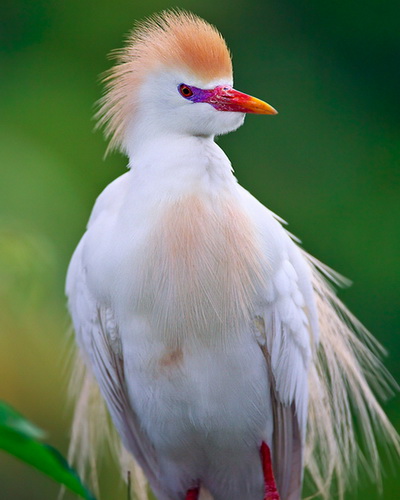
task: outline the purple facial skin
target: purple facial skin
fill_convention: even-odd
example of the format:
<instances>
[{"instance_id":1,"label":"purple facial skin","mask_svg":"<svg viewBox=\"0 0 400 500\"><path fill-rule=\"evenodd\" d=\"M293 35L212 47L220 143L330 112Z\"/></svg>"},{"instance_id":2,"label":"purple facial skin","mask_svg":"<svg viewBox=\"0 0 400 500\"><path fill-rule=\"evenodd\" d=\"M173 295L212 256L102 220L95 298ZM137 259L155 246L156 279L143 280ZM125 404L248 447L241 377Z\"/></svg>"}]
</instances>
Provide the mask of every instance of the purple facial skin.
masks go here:
<instances>
[{"instance_id":1,"label":"purple facial skin","mask_svg":"<svg viewBox=\"0 0 400 500\"><path fill-rule=\"evenodd\" d=\"M244 100L250 96L238 92L229 86L218 86L213 89L202 89L184 84L179 84L178 89L182 97L195 103L208 103L216 109L220 111L249 112L248 110L241 106L242 102L238 102Z\"/></svg>"},{"instance_id":2,"label":"purple facial skin","mask_svg":"<svg viewBox=\"0 0 400 500\"><path fill-rule=\"evenodd\" d=\"M213 96L218 87L214 89L202 89L184 84L179 84L178 89L179 93L186 99L196 103L203 102L208 102Z\"/></svg>"}]
</instances>

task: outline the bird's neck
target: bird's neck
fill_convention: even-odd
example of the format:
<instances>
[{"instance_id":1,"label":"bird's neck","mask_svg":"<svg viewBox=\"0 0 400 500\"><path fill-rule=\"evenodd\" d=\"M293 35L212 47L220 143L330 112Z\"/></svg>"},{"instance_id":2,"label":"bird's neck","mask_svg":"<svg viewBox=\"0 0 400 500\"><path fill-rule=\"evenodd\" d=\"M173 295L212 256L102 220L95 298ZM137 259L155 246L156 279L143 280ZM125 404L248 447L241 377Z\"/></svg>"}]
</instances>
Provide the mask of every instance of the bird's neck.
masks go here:
<instances>
[{"instance_id":1,"label":"bird's neck","mask_svg":"<svg viewBox=\"0 0 400 500\"><path fill-rule=\"evenodd\" d=\"M184 135L173 133L166 133L147 137L142 137L141 141L133 141L128 148L130 160L130 164L136 187L140 185L155 192L171 199L189 194L204 195L220 195L233 190L236 185L236 180L232 173L232 168L229 160L220 147L216 145L212 136L202 136Z\"/></svg>"}]
</instances>

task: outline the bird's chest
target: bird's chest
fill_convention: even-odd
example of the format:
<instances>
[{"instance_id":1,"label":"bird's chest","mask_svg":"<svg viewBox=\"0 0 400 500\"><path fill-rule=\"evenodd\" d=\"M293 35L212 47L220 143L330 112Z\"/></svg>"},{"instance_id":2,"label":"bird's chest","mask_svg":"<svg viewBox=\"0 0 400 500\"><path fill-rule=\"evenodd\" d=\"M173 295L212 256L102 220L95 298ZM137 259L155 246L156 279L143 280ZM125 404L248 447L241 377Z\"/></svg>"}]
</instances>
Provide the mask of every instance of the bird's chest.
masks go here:
<instances>
[{"instance_id":1,"label":"bird's chest","mask_svg":"<svg viewBox=\"0 0 400 500\"><path fill-rule=\"evenodd\" d=\"M264 358L256 341L249 336L246 340L233 341L229 349L213 349L185 346L177 352L170 351L168 359L160 345L156 357L154 345L145 342L130 356L125 368L130 397L138 412L145 428L156 447L166 452L184 456L195 446L208 447L218 453L230 446L235 446L239 449L253 446L271 430L269 426L270 403L268 393L265 388L268 384L268 376Z\"/></svg>"},{"instance_id":2,"label":"bird's chest","mask_svg":"<svg viewBox=\"0 0 400 500\"><path fill-rule=\"evenodd\" d=\"M245 213L232 202L223 199L213 203L203 201L195 196L190 196L166 207L143 243L141 262L139 266L138 286L135 304L138 310L147 317L152 326L152 331L170 344L177 346L191 338L207 342L223 342L226 335L232 335L250 318L257 290L261 285L264 265L253 225Z\"/></svg>"}]
</instances>

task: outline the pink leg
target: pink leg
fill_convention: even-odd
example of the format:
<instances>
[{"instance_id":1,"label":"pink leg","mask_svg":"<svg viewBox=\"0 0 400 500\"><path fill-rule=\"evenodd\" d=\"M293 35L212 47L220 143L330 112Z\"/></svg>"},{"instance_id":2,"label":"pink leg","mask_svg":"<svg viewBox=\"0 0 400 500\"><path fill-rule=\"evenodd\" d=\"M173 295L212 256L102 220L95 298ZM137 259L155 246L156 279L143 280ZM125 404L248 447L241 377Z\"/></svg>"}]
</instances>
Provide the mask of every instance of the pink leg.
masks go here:
<instances>
[{"instance_id":1,"label":"pink leg","mask_svg":"<svg viewBox=\"0 0 400 500\"><path fill-rule=\"evenodd\" d=\"M272 468L271 454L269 448L265 442L262 443L260 451L261 455L263 472L264 476L265 492L264 500L280 500L279 494L277 490Z\"/></svg>"},{"instance_id":2,"label":"pink leg","mask_svg":"<svg viewBox=\"0 0 400 500\"><path fill-rule=\"evenodd\" d=\"M198 500L199 494L199 487L195 488L188 490L186 495L185 500Z\"/></svg>"}]
</instances>

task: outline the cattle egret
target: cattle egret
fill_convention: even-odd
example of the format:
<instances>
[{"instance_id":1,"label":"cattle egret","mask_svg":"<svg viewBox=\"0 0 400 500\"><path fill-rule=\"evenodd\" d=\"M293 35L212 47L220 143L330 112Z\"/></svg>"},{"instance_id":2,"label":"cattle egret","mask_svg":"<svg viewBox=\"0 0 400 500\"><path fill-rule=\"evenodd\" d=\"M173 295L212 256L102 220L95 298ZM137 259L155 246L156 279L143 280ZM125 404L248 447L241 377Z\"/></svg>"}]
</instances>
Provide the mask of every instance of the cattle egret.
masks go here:
<instances>
[{"instance_id":1,"label":"cattle egret","mask_svg":"<svg viewBox=\"0 0 400 500\"><path fill-rule=\"evenodd\" d=\"M231 57L223 39L215 28L189 12L163 12L137 26L105 79L106 89L98 115L113 148L118 147L129 156L129 171L110 184L97 199L85 233L72 258L68 272L66 289L82 362L73 386L78 393L70 453L84 469L86 459L92 475L96 475L95 460L107 431L106 406L123 446L136 462L128 466L138 498L147 498L144 475L159 500L194 500L201 497L222 500L300 500L305 468L319 495L329 499L332 483L341 498L356 469L354 462L362 454L370 474L380 475L375 433L381 433L399 449L398 437L372 393L367 379L372 379L379 392L386 392L392 381L370 348L380 347L338 300L326 278L340 285L341 277L304 252L282 226L280 220L237 183L228 159L213 138L241 127L246 113L276 115L271 105L233 89ZM366 441L361 452L357 444L353 425L353 409L359 415L358 426Z\"/></svg>"}]
</instances>

